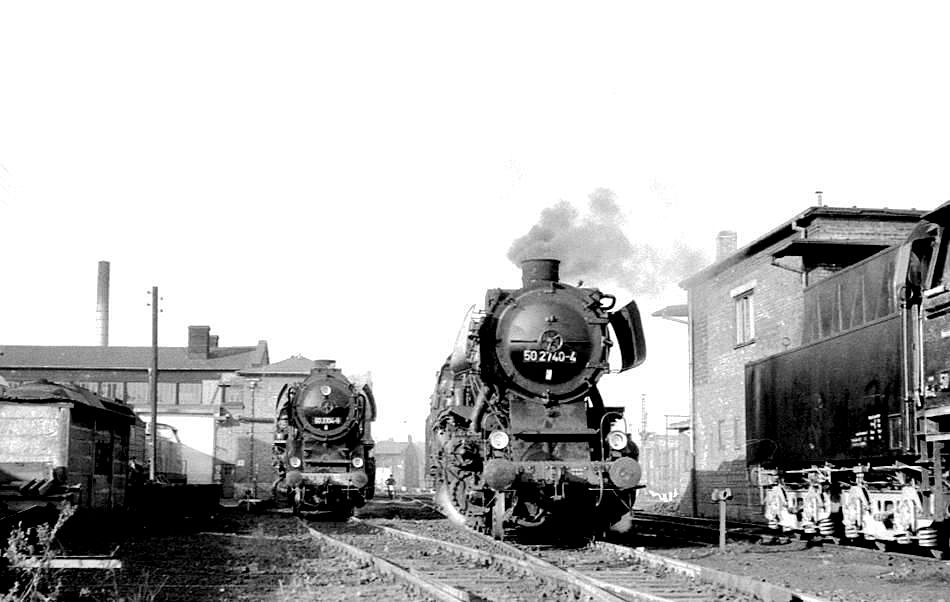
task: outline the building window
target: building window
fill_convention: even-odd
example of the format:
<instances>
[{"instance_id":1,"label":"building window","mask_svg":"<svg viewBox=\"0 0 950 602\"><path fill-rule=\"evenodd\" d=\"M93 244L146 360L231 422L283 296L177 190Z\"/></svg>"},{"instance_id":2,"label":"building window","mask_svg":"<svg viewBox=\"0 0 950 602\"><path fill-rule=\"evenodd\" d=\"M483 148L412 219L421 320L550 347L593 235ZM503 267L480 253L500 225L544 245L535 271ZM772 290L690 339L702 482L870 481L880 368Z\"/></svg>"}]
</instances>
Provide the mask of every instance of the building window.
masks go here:
<instances>
[{"instance_id":1,"label":"building window","mask_svg":"<svg viewBox=\"0 0 950 602\"><path fill-rule=\"evenodd\" d=\"M80 381L76 383L77 385L95 393L99 393L99 383L90 381Z\"/></svg>"},{"instance_id":2,"label":"building window","mask_svg":"<svg viewBox=\"0 0 950 602\"><path fill-rule=\"evenodd\" d=\"M201 383L179 383L178 392L178 404L200 404L202 399L202 387Z\"/></svg>"},{"instance_id":3,"label":"building window","mask_svg":"<svg viewBox=\"0 0 950 602\"><path fill-rule=\"evenodd\" d=\"M165 404L177 404L177 383L168 383L158 382L158 402Z\"/></svg>"},{"instance_id":4,"label":"building window","mask_svg":"<svg viewBox=\"0 0 950 602\"><path fill-rule=\"evenodd\" d=\"M104 382L100 384L100 395L107 398L123 400L125 399L124 382Z\"/></svg>"},{"instance_id":5,"label":"building window","mask_svg":"<svg viewBox=\"0 0 950 602\"><path fill-rule=\"evenodd\" d=\"M891 414L889 417L889 445L890 449L902 449L903 443L901 436L903 428L902 425L902 418L900 414Z\"/></svg>"},{"instance_id":6,"label":"building window","mask_svg":"<svg viewBox=\"0 0 950 602\"><path fill-rule=\"evenodd\" d=\"M148 383L142 382L128 382L126 385L126 400L130 403L144 403L148 401Z\"/></svg>"},{"instance_id":7,"label":"building window","mask_svg":"<svg viewBox=\"0 0 950 602\"><path fill-rule=\"evenodd\" d=\"M733 296L735 307L736 345L744 345L754 342L755 333L754 324L754 289L750 287L740 287L739 291L734 289Z\"/></svg>"}]
</instances>

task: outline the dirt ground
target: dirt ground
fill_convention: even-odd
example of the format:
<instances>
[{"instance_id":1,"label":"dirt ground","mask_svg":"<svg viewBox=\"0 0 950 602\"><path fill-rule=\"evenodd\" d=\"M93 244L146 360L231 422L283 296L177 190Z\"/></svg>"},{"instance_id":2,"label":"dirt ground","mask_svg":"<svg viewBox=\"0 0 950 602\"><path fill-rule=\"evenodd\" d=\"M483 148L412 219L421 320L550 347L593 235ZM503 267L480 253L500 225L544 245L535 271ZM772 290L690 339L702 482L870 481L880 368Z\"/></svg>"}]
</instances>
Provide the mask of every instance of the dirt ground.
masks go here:
<instances>
[{"instance_id":1,"label":"dirt ground","mask_svg":"<svg viewBox=\"0 0 950 602\"><path fill-rule=\"evenodd\" d=\"M810 545L803 541L794 540L785 544L771 545L740 543L729 543L723 554L716 548L684 548L653 551L699 565L765 580L771 583L834 601L849 602L950 602L950 563L923 557L916 558L898 554L888 554L873 550L847 548L830 543L823 545Z\"/></svg>"},{"instance_id":2,"label":"dirt ground","mask_svg":"<svg viewBox=\"0 0 950 602\"><path fill-rule=\"evenodd\" d=\"M160 522L143 525L133 523L88 525L65 534L61 554L82 552L97 555L120 546L116 555L124 564L119 570L65 570L50 575L52 581L62 584L57 600L93 602L117 600L134 601L279 601L318 600L339 601L420 599L396 582L314 543L298 520L290 515L252 514L229 508L209 518L174 523Z\"/></svg>"},{"instance_id":3,"label":"dirt ground","mask_svg":"<svg viewBox=\"0 0 950 602\"><path fill-rule=\"evenodd\" d=\"M211 517L173 521L139 521L121 517L77 522L63 532L58 554L113 554L124 562L121 570L63 571L51 576L63 584L60 600L102 601L183 600L255 600L276 601L310 599L337 601L420 599L401 585L373 573L368 568L320 547L309 538L299 521L288 514L256 514L228 508ZM776 544L730 543L723 554L715 547L691 547L651 548L646 537L640 543L650 551L728 572L738 573L837 602L878 602L907 601L950 602L950 562L870 550L846 548L832 544L813 545L797 540ZM359 513L366 518L387 518L406 502L372 504ZM433 511L419 507L421 520Z\"/></svg>"}]
</instances>

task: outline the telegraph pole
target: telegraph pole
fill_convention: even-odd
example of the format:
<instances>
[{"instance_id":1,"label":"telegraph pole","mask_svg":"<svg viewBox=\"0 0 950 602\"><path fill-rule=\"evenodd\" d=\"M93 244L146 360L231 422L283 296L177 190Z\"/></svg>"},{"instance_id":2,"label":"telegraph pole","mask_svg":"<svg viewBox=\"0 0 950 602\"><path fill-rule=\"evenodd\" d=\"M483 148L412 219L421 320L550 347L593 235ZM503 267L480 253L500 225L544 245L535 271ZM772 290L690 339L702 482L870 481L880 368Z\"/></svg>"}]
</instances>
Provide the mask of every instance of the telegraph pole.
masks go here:
<instances>
[{"instance_id":1,"label":"telegraph pole","mask_svg":"<svg viewBox=\"0 0 950 602\"><path fill-rule=\"evenodd\" d=\"M151 451L149 476L151 481L156 481L156 475L158 451L157 428L158 394L158 300L158 286L153 286L151 294L152 320L152 343L151 366L149 372L149 388L151 437L152 447Z\"/></svg>"},{"instance_id":2,"label":"telegraph pole","mask_svg":"<svg viewBox=\"0 0 950 602\"><path fill-rule=\"evenodd\" d=\"M641 394L641 438L642 444L641 453L645 452L647 441L647 398L646 394Z\"/></svg>"}]
</instances>

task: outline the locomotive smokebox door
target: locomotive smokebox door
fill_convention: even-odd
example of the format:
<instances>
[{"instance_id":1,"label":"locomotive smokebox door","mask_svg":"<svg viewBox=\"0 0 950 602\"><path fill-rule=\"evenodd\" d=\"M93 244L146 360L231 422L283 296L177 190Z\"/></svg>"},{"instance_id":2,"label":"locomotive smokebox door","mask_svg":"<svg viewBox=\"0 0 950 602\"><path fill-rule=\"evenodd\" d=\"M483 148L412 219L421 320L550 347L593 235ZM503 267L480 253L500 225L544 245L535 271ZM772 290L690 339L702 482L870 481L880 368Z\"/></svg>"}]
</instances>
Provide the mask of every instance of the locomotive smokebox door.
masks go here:
<instances>
[{"instance_id":1,"label":"locomotive smokebox door","mask_svg":"<svg viewBox=\"0 0 950 602\"><path fill-rule=\"evenodd\" d=\"M646 359L646 345L639 310L634 300L618 311L610 314L609 322L614 331L621 354L621 372L640 365Z\"/></svg>"}]
</instances>

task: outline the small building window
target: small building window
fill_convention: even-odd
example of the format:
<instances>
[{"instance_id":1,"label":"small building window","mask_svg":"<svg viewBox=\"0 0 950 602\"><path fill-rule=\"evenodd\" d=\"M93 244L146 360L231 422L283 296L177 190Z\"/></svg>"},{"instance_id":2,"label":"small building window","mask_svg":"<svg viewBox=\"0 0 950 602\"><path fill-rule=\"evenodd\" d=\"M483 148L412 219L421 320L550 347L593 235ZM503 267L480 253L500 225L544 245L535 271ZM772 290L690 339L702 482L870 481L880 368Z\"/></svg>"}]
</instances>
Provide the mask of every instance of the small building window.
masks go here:
<instances>
[{"instance_id":1,"label":"small building window","mask_svg":"<svg viewBox=\"0 0 950 602\"><path fill-rule=\"evenodd\" d=\"M144 382L128 382L126 385L126 400L130 403L143 403L148 402L149 398L148 383Z\"/></svg>"},{"instance_id":2,"label":"small building window","mask_svg":"<svg viewBox=\"0 0 950 602\"><path fill-rule=\"evenodd\" d=\"M100 384L100 395L106 398L124 400L125 398L125 391L124 389L125 383L121 382L104 382Z\"/></svg>"},{"instance_id":3,"label":"small building window","mask_svg":"<svg viewBox=\"0 0 950 602\"><path fill-rule=\"evenodd\" d=\"M177 404L177 383L172 383L158 382L158 403L167 404Z\"/></svg>"},{"instance_id":4,"label":"small building window","mask_svg":"<svg viewBox=\"0 0 950 602\"><path fill-rule=\"evenodd\" d=\"M755 333L754 322L754 304L753 295L754 291L750 288L738 294L733 296L735 306L736 345L742 345L754 342Z\"/></svg>"},{"instance_id":5,"label":"small building window","mask_svg":"<svg viewBox=\"0 0 950 602\"><path fill-rule=\"evenodd\" d=\"M77 385L95 393L99 393L99 383L90 381L79 381L75 383L78 384Z\"/></svg>"},{"instance_id":6,"label":"small building window","mask_svg":"<svg viewBox=\"0 0 950 602\"><path fill-rule=\"evenodd\" d=\"M903 422L901 414L891 414L889 417L889 445L890 449L901 449L903 445L902 437L901 437L903 429L902 424Z\"/></svg>"},{"instance_id":7,"label":"small building window","mask_svg":"<svg viewBox=\"0 0 950 602\"><path fill-rule=\"evenodd\" d=\"M201 383L179 383L178 392L178 404L200 404L202 400L202 387Z\"/></svg>"}]
</instances>

